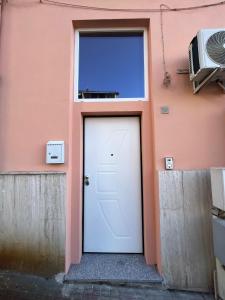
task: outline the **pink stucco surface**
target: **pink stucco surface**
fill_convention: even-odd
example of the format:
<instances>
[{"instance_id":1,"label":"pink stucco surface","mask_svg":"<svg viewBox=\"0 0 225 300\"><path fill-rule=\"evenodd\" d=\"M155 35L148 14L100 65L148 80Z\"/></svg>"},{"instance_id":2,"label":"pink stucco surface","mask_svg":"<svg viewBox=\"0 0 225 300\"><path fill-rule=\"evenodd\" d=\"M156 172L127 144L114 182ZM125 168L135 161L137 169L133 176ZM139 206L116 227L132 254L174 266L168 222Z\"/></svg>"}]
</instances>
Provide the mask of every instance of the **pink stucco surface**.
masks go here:
<instances>
[{"instance_id":1,"label":"pink stucco surface","mask_svg":"<svg viewBox=\"0 0 225 300\"><path fill-rule=\"evenodd\" d=\"M165 55L168 70L172 77L172 84L167 88L162 85L163 76L162 50L160 24L160 14L151 12L126 12L80 9L41 3L37 0L8 0L3 12L0 47L0 167L0 171L63 170L68 172L67 227L67 268L70 262L79 261L81 246L81 215L74 213L82 210L81 200L82 196L81 182L82 176L82 114L92 113L101 114L116 114L128 112L142 114L146 117L143 135L152 145L148 144L149 158L143 161L147 170L144 180L150 182L150 198L154 197L156 204L151 200L149 209L156 212L154 221L150 216L152 234L158 236L159 231L157 193L157 181L149 178L157 169L163 169L163 156L174 156L176 169L194 169L225 166L225 141L224 137L225 119L225 96L216 85L206 87L197 95L192 95L192 88L187 75L176 75L176 69L188 67L188 44L200 28L224 28L225 6L178 12L168 12L163 15L165 46ZM124 103L117 107L108 105L99 106L99 104L84 105L73 102L74 51L74 27L86 23L78 20L104 20L99 24L106 27L111 23L115 26L124 25L123 21L119 22L118 19L125 20L130 18L129 26L134 27L149 23L148 31L149 45L149 75L150 105ZM155 0L119 0L85 0L80 1L64 0L63 2L113 8L159 8L160 2ZM66 147L66 161L64 165L45 165L45 145L48 140L64 140ZM165 0L164 3L171 7L177 7L211 3L209 0ZM150 249L152 260L160 265L160 245L156 238L154 249ZM160 106L169 106L170 113L166 115L160 113ZM146 214L150 214L146 209Z\"/></svg>"},{"instance_id":2,"label":"pink stucco surface","mask_svg":"<svg viewBox=\"0 0 225 300\"><path fill-rule=\"evenodd\" d=\"M150 18L151 30L149 35L151 55L149 61L152 70L150 80L151 100L153 104L154 118L156 157L156 168L163 168L163 156L170 155L175 158L175 165L177 169L185 169L206 168L212 166L220 166L224 164L224 148L225 144L224 133L224 96L217 86L207 87L196 96L192 95L192 89L187 75L176 75L177 68L186 68L188 59L187 52L189 42L200 28L224 28L224 6L215 7L183 12L169 12L164 14L165 54L169 71L172 76L172 85L166 89L162 85L163 74L161 44L160 21L158 13L112 12L92 10L86 10L42 4L37 0L9 0L5 7L3 16L1 42L0 61L1 66L0 139L1 149L0 166L1 170L43 170L57 168L45 164L45 144L47 140L65 140L68 154L68 126L69 104L72 100L73 79L71 81L71 71L73 67L73 58L71 54L73 41L73 21L81 19L109 19ZM127 8L159 8L160 1L112 1L84 1L88 5ZM171 7L187 6L208 3L212 1L170 1L164 2ZM170 109L170 115L160 115L160 107L164 105L168 105ZM68 163L63 166L57 166L58 169L67 169ZM75 1L83 4L83 1Z\"/></svg>"}]
</instances>

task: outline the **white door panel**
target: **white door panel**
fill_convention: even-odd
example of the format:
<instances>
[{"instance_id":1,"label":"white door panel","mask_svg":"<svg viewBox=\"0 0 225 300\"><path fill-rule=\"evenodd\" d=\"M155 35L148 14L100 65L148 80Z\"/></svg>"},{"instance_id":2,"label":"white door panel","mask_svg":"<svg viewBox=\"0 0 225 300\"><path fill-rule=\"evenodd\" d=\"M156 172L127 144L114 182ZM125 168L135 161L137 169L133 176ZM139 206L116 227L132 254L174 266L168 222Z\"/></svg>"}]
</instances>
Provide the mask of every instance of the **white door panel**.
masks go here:
<instances>
[{"instance_id":1,"label":"white door panel","mask_svg":"<svg viewBox=\"0 0 225 300\"><path fill-rule=\"evenodd\" d=\"M95 252L140 253L143 251L142 246L142 218L141 195L141 176L140 153L140 126L138 117L106 117L102 118L85 118L85 151L84 155L85 159L85 166L84 175L89 177L89 185L84 185L84 252Z\"/></svg>"}]
</instances>

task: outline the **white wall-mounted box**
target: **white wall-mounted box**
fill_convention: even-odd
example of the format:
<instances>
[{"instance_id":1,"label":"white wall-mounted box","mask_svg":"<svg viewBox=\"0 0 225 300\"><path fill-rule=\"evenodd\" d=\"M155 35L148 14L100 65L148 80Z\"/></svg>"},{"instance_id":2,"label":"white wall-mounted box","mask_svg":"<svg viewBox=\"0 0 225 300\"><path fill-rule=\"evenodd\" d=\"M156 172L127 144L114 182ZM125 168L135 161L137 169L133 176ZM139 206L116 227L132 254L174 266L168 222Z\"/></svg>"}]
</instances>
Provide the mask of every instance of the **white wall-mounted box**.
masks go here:
<instances>
[{"instance_id":1,"label":"white wall-mounted box","mask_svg":"<svg viewBox=\"0 0 225 300\"><path fill-rule=\"evenodd\" d=\"M211 168L210 171L211 175L211 179L212 195L213 206L222 210L225 211L225 168Z\"/></svg>"},{"instance_id":2,"label":"white wall-mounted box","mask_svg":"<svg viewBox=\"0 0 225 300\"><path fill-rule=\"evenodd\" d=\"M64 162L64 141L48 141L46 147L46 163L49 164L63 164Z\"/></svg>"}]
</instances>

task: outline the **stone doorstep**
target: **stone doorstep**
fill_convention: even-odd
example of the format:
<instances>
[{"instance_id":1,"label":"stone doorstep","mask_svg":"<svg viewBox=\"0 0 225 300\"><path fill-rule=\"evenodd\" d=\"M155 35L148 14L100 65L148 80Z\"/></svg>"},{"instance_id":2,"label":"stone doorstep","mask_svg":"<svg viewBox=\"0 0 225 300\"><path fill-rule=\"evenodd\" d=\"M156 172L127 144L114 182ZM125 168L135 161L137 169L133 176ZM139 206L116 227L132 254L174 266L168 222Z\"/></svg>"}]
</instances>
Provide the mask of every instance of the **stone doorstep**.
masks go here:
<instances>
[{"instance_id":1,"label":"stone doorstep","mask_svg":"<svg viewBox=\"0 0 225 300\"><path fill-rule=\"evenodd\" d=\"M81 259L80 264L75 264L70 266L68 273L64 277L64 283L84 283L107 284L120 286L123 285L142 286L147 285L158 286L156 285L162 286L163 279L158 273L155 266L146 265L145 260L143 255L137 254L84 254Z\"/></svg>"},{"instance_id":2,"label":"stone doorstep","mask_svg":"<svg viewBox=\"0 0 225 300\"><path fill-rule=\"evenodd\" d=\"M158 281L142 281L118 280L114 280L104 279L106 280L100 279L91 279L93 280L87 279L80 280L78 279L68 279L65 274L63 280L63 284L71 284L88 285L92 285L101 286L105 285L113 287L115 287L142 288L151 288L156 289L165 290L169 289L164 285L163 279Z\"/></svg>"}]
</instances>

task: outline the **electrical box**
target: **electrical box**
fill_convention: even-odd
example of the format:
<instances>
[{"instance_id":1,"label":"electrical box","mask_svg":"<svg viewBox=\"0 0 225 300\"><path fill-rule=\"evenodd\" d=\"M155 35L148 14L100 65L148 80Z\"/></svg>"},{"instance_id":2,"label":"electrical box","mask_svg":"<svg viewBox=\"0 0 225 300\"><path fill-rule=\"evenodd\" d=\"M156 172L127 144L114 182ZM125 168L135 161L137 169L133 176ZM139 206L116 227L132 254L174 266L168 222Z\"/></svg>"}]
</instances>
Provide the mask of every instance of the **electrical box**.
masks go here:
<instances>
[{"instance_id":1,"label":"electrical box","mask_svg":"<svg viewBox=\"0 0 225 300\"><path fill-rule=\"evenodd\" d=\"M173 157L166 157L164 158L165 164L165 169L168 170L173 170L174 166L174 164Z\"/></svg>"},{"instance_id":2,"label":"electrical box","mask_svg":"<svg viewBox=\"0 0 225 300\"><path fill-rule=\"evenodd\" d=\"M63 164L64 162L64 141L48 141L47 145L46 146L46 163L49 164Z\"/></svg>"},{"instance_id":3,"label":"electrical box","mask_svg":"<svg viewBox=\"0 0 225 300\"><path fill-rule=\"evenodd\" d=\"M167 106L163 106L159 108L161 109L160 110L161 114L169 114L169 107Z\"/></svg>"}]
</instances>

